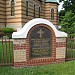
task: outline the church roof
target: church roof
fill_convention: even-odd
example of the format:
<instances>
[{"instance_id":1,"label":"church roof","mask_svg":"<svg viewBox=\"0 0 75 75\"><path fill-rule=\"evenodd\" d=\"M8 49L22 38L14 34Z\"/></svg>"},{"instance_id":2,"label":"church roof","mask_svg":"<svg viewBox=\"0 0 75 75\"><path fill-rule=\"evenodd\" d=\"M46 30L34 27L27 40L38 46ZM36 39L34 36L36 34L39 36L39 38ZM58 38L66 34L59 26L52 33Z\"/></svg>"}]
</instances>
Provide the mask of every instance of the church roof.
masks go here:
<instances>
[{"instance_id":1,"label":"church roof","mask_svg":"<svg viewBox=\"0 0 75 75\"><path fill-rule=\"evenodd\" d=\"M59 0L58 1L56 0L45 0L45 2L47 2L58 3L59 4L59 2L58 2Z\"/></svg>"}]
</instances>

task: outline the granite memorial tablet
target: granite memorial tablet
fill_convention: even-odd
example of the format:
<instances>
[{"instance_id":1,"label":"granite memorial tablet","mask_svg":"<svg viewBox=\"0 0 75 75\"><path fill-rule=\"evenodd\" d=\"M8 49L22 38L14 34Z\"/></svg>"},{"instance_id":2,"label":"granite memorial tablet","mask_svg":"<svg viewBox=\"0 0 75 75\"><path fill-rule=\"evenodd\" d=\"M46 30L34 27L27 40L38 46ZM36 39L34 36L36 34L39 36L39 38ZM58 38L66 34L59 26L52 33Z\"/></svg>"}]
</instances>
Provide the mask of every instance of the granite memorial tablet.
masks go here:
<instances>
[{"instance_id":1,"label":"granite memorial tablet","mask_svg":"<svg viewBox=\"0 0 75 75\"><path fill-rule=\"evenodd\" d=\"M31 31L30 38L30 57L35 57L33 58L38 57L50 57L51 55L51 34L49 29L45 27L41 26L37 27Z\"/></svg>"}]
</instances>

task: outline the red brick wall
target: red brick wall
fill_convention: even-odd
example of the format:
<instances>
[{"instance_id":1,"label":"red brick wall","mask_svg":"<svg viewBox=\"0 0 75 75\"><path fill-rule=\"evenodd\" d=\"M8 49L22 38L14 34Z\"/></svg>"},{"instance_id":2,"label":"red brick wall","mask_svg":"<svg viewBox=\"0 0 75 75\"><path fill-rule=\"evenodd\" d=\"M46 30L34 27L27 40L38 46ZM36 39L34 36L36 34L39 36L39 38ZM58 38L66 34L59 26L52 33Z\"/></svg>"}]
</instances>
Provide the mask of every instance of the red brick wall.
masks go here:
<instances>
[{"instance_id":1,"label":"red brick wall","mask_svg":"<svg viewBox=\"0 0 75 75\"><path fill-rule=\"evenodd\" d=\"M58 53L57 54L59 54L59 57L58 55L56 59L56 51L58 52L59 51L60 53L60 49L62 53L63 50L61 48L63 47L64 50L65 44L66 43L61 41L62 38L61 37L59 41L59 38L57 42L56 39L55 34L52 28L47 25L43 24L40 24L36 25L33 27L31 29L28 33L27 38L25 39L14 39L14 43L15 41L14 46L14 55L15 53L14 57L15 55L14 60L14 66L17 67L30 66L41 65L48 64L56 62L64 62L65 60L65 58L61 56L61 59L60 56L62 54ZM30 58L29 54L30 56L30 50L29 41L30 35L32 31L33 30L35 30L33 29L38 27L39 26L43 26L49 29L51 33L52 45L52 50L51 48L52 52L52 56L48 57L38 58ZM15 51L15 50L19 51L19 53ZM21 55L20 53L21 51ZM63 53L64 55L64 52Z\"/></svg>"},{"instance_id":2,"label":"red brick wall","mask_svg":"<svg viewBox=\"0 0 75 75\"><path fill-rule=\"evenodd\" d=\"M66 38L62 37L63 38L59 37L57 38L56 39L56 62L60 63L61 62L65 62L66 49Z\"/></svg>"},{"instance_id":3,"label":"red brick wall","mask_svg":"<svg viewBox=\"0 0 75 75\"><path fill-rule=\"evenodd\" d=\"M56 54L56 41L55 34L51 27L48 26L44 24L41 24L37 25L33 27L32 28L28 33L26 40L26 43L24 44L19 43L22 45L16 44L14 44L14 50L15 50L18 49L16 50L22 49L20 50L25 49L26 51L26 61L22 62L14 62L14 66L26 66L39 65L47 64L55 62ZM29 48L30 50L29 44L29 40L30 34L33 29L38 27L39 26L43 26L49 29L51 33L52 43L52 56L51 57L41 58L30 58L30 55L29 57L30 54L29 55L30 52ZM19 40L20 40L20 39L19 38ZM16 41L16 40L15 39L15 41Z\"/></svg>"}]
</instances>

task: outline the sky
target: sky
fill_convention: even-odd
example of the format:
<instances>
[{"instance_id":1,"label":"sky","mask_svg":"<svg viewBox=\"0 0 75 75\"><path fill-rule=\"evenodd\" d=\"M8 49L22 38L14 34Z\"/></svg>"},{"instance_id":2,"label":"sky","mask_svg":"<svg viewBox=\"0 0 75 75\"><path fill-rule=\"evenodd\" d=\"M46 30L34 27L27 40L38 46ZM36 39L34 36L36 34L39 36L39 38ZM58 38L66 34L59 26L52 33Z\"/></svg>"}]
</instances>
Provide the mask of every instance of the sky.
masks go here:
<instances>
[{"instance_id":1,"label":"sky","mask_svg":"<svg viewBox=\"0 0 75 75\"><path fill-rule=\"evenodd\" d=\"M59 12L62 8L63 2L58 3L61 5L58 6L58 10Z\"/></svg>"}]
</instances>

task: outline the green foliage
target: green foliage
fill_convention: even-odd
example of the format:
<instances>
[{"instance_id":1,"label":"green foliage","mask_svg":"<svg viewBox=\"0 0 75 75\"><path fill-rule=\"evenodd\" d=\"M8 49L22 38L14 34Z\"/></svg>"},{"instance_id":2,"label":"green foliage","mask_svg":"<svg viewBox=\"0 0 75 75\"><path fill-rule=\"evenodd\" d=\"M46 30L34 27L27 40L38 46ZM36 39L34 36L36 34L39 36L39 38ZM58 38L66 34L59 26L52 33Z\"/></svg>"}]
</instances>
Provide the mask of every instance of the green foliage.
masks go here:
<instances>
[{"instance_id":1,"label":"green foliage","mask_svg":"<svg viewBox=\"0 0 75 75\"><path fill-rule=\"evenodd\" d=\"M59 13L59 23L63 20L63 16L65 16L65 10L61 10Z\"/></svg>"},{"instance_id":2,"label":"green foliage","mask_svg":"<svg viewBox=\"0 0 75 75\"><path fill-rule=\"evenodd\" d=\"M75 0L66 0L68 1L64 1L64 7L66 11L71 10L75 15Z\"/></svg>"},{"instance_id":3,"label":"green foliage","mask_svg":"<svg viewBox=\"0 0 75 75\"><path fill-rule=\"evenodd\" d=\"M65 10L61 10L59 13L60 16L64 16L65 14Z\"/></svg>"},{"instance_id":4,"label":"green foliage","mask_svg":"<svg viewBox=\"0 0 75 75\"><path fill-rule=\"evenodd\" d=\"M73 11L67 11L63 17L62 15L59 23L61 27L61 30L64 31L69 34L75 34L75 17L74 13L71 12Z\"/></svg>"},{"instance_id":5,"label":"green foliage","mask_svg":"<svg viewBox=\"0 0 75 75\"><path fill-rule=\"evenodd\" d=\"M11 40L12 36L12 32L14 32L14 29L13 28L9 28L5 27L7 28L2 28L2 32L0 32L4 35L2 36L8 36Z\"/></svg>"},{"instance_id":6,"label":"green foliage","mask_svg":"<svg viewBox=\"0 0 75 75\"><path fill-rule=\"evenodd\" d=\"M65 11L69 11L70 9L75 15L75 0L59 0L61 3L63 1L64 2L63 7L64 9L65 7Z\"/></svg>"},{"instance_id":7,"label":"green foliage","mask_svg":"<svg viewBox=\"0 0 75 75\"><path fill-rule=\"evenodd\" d=\"M75 49L75 40L70 40L68 41L67 42L67 48L71 50L74 49ZM75 50L74 51L75 53ZM70 54L71 54L71 53L70 52Z\"/></svg>"},{"instance_id":8,"label":"green foliage","mask_svg":"<svg viewBox=\"0 0 75 75\"><path fill-rule=\"evenodd\" d=\"M13 58L12 54L13 56L12 50L13 52L13 45L11 41L9 45L9 42L5 41L7 42L2 42L4 43L0 42L0 65L3 61L5 65L6 64L8 60L9 63L12 63Z\"/></svg>"},{"instance_id":9,"label":"green foliage","mask_svg":"<svg viewBox=\"0 0 75 75\"><path fill-rule=\"evenodd\" d=\"M1 30L5 33L11 33L15 30L12 28L4 28Z\"/></svg>"},{"instance_id":10,"label":"green foliage","mask_svg":"<svg viewBox=\"0 0 75 75\"><path fill-rule=\"evenodd\" d=\"M61 10L59 13L59 24L61 27L60 31L61 30L64 31L70 35L73 34L71 35L75 36L75 0L60 0L60 2L64 1L64 2L63 6L64 10Z\"/></svg>"}]
</instances>

